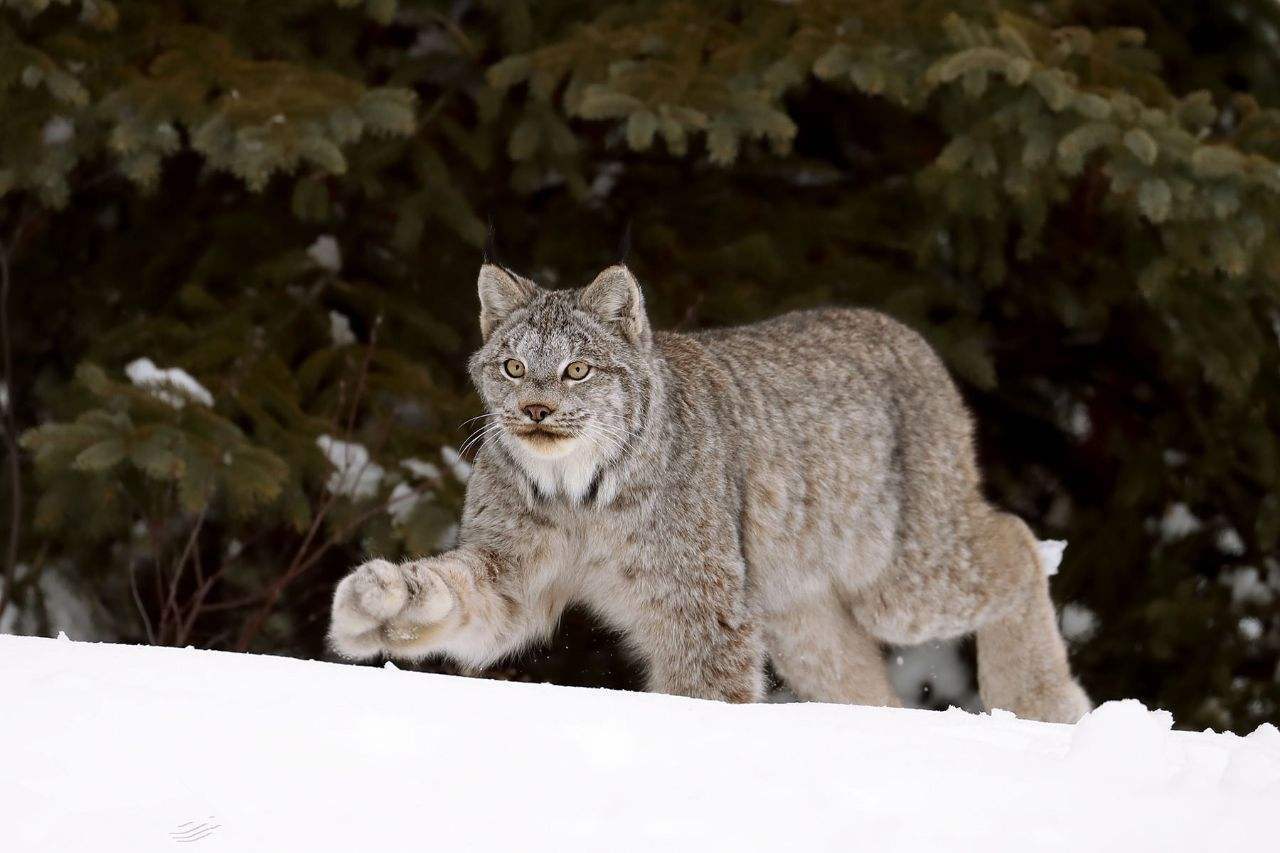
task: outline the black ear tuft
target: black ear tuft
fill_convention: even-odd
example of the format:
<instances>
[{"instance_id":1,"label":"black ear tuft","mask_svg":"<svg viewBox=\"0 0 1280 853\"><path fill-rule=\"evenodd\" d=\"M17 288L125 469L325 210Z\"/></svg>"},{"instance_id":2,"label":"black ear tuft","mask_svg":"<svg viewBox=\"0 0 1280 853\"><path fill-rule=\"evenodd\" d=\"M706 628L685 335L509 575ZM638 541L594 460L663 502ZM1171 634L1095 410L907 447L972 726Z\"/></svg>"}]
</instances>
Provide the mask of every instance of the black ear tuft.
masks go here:
<instances>
[{"instance_id":1,"label":"black ear tuft","mask_svg":"<svg viewBox=\"0 0 1280 853\"><path fill-rule=\"evenodd\" d=\"M501 265L498 255L496 241L496 229L493 216L490 213L483 251L483 262L488 264Z\"/></svg>"},{"instance_id":2,"label":"black ear tuft","mask_svg":"<svg viewBox=\"0 0 1280 853\"><path fill-rule=\"evenodd\" d=\"M629 217L625 224L618 248L618 255L616 263L620 265L625 265L630 253L631 245L631 221Z\"/></svg>"}]
</instances>

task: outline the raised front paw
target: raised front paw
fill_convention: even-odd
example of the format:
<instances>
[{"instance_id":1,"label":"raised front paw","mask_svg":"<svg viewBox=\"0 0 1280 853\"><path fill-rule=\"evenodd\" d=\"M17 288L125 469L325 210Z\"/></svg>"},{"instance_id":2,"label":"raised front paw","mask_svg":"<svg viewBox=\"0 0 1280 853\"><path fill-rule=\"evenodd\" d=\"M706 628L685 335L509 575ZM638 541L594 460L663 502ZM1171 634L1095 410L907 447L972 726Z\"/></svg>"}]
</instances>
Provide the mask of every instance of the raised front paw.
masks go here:
<instances>
[{"instance_id":1,"label":"raised front paw","mask_svg":"<svg viewBox=\"0 0 1280 853\"><path fill-rule=\"evenodd\" d=\"M377 558L359 566L340 582L335 593L329 635L331 646L341 655L351 658L368 658L380 655L409 656L422 653L454 607L454 598L436 572L423 563L397 565Z\"/></svg>"}]
</instances>

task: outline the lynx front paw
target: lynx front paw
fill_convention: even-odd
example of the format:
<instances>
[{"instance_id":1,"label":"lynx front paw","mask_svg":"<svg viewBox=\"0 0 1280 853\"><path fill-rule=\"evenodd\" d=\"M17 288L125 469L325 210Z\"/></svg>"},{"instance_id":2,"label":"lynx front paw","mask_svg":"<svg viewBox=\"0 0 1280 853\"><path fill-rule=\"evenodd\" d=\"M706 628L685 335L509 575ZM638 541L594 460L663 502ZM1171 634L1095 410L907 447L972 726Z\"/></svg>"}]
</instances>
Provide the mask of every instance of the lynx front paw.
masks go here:
<instances>
[{"instance_id":1,"label":"lynx front paw","mask_svg":"<svg viewBox=\"0 0 1280 853\"><path fill-rule=\"evenodd\" d=\"M453 596L434 571L422 564L395 565L385 560L374 560L360 566L340 582L335 594L329 636L331 645L338 653L350 658L368 658L380 655L409 656L423 653L428 642L454 608Z\"/></svg>"}]
</instances>

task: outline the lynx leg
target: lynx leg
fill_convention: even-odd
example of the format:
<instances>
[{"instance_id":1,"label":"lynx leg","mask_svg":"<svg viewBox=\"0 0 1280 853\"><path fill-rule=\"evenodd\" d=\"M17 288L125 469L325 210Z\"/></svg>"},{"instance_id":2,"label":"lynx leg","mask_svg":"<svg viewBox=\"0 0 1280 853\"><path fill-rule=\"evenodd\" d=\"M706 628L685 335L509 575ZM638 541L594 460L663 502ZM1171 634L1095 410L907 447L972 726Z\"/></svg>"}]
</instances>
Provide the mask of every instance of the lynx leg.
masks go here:
<instances>
[{"instance_id":1,"label":"lynx leg","mask_svg":"<svg viewBox=\"0 0 1280 853\"><path fill-rule=\"evenodd\" d=\"M744 574L740 564L709 562L675 571L637 571L637 584L662 583L649 593L657 606L645 609L628 631L634 647L644 650L648 666L647 688L655 692L740 703L756 702L764 696L764 652L759 629L736 590L734 580ZM701 597L687 593L690 588L702 591ZM680 587L668 587L674 578Z\"/></svg>"},{"instance_id":2,"label":"lynx leg","mask_svg":"<svg viewBox=\"0 0 1280 853\"><path fill-rule=\"evenodd\" d=\"M811 701L880 706L897 706L901 704L889 681L878 642L853 619L833 593L830 597L797 605L782 613L768 618L765 623L765 642L774 666L789 686L800 698Z\"/></svg>"},{"instance_id":3,"label":"lynx leg","mask_svg":"<svg viewBox=\"0 0 1280 853\"><path fill-rule=\"evenodd\" d=\"M1092 707L1089 699L1071 674L1065 645L1057 626L1047 581L1035 549L1034 538L1023 522L1010 514L992 512L983 520L975 538L974 558L985 574L996 573L1005 577L1020 575L1022 580L1009 602L977 628L978 676L980 693L985 707L1011 710L1019 716L1051 722L1074 723Z\"/></svg>"},{"instance_id":4,"label":"lynx leg","mask_svg":"<svg viewBox=\"0 0 1280 853\"><path fill-rule=\"evenodd\" d=\"M764 694L763 662L764 657L757 632L747 625L724 631L705 631L695 624L668 624L660 639L655 631L650 631L647 689L653 692L738 703L758 702Z\"/></svg>"},{"instance_id":5,"label":"lynx leg","mask_svg":"<svg viewBox=\"0 0 1280 853\"><path fill-rule=\"evenodd\" d=\"M977 632L979 690L985 706L1013 711L1020 716L1048 721L1073 722L1090 709L1090 702L1070 674L1065 645L1057 629L1047 581L1038 557L1035 538L1021 520L976 501L963 521L962 541L953 554L931 565L901 565L858 595L851 605L857 620L881 641L909 645L935 639L946 639Z\"/></svg>"}]
</instances>

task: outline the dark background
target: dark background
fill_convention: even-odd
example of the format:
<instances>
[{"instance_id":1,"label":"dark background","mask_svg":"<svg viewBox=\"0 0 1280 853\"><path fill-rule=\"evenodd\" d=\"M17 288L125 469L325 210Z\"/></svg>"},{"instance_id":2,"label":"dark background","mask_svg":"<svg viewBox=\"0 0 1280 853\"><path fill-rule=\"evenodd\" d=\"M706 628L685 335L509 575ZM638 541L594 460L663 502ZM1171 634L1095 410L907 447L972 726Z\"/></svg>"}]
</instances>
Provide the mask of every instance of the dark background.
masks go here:
<instances>
[{"instance_id":1,"label":"dark background","mask_svg":"<svg viewBox=\"0 0 1280 853\"><path fill-rule=\"evenodd\" d=\"M478 342L474 285L487 218L494 221L504 262L550 286L579 286L614 257L620 233L632 223L631 259L657 326L688 329L754 320L793 308L832 304L875 306L922 331L944 356L975 412L990 496L1047 537L1071 542L1053 588L1080 677L1096 700L1131 696L1173 711L1180 726L1245 730L1279 718L1280 373L1277 238L1280 10L1274 3L1020 2L582 3L558 2L138 2L48 7L21 1L0 6L0 259L4 260L6 440L0 630L322 657L332 585L364 556L424 554L448 545L465 486L449 460L480 408L464 377L465 357ZM585 614L571 612L555 642L490 674L568 684L635 687L636 671ZM191 373L215 399L174 408L128 380L123 368L140 357ZM971 701L970 690L938 687L964 677L963 650L927 657L903 689L926 704ZM368 494L334 494L322 434L366 447ZM429 461L440 474L413 473L404 459Z\"/></svg>"}]
</instances>

